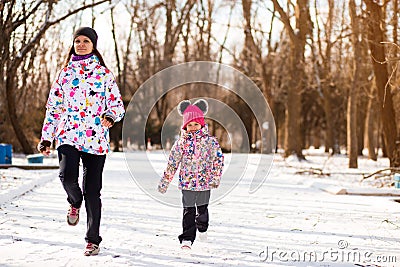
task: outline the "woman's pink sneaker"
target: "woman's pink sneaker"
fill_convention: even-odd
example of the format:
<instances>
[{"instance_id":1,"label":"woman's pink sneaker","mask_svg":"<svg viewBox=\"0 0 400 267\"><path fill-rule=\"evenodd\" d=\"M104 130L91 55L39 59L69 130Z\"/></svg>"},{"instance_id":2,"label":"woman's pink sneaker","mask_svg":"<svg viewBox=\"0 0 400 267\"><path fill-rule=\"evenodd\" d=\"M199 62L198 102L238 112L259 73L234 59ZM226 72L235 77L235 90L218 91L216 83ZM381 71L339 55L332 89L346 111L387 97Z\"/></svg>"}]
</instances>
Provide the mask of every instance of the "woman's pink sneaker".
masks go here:
<instances>
[{"instance_id":1,"label":"woman's pink sneaker","mask_svg":"<svg viewBox=\"0 0 400 267\"><path fill-rule=\"evenodd\" d=\"M91 243L87 243L87 245L85 249L84 255L87 256L91 256L98 255L98 254L100 250L99 246L95 244Z\"/></svg>"},{"instance_id":2,"label":"woman's pink sneaker","mask_svg":"<svg viewBox=\"0 0 400 267\"><path fill-rule=\"evenodd\" d=\"M79 208L75 208L71 204L67 214L67 222L69 225L74 226L78 224L79 220Z\"/></svg>"}]
</instances>

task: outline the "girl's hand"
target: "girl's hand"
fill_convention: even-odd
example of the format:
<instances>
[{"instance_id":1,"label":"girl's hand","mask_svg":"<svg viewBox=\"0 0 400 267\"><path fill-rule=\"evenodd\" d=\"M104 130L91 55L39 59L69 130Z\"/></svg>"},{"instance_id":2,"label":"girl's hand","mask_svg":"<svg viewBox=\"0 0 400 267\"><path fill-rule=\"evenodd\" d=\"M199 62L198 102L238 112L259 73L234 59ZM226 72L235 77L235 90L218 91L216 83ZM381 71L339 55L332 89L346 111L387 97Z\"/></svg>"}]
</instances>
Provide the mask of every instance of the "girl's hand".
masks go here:
<instances>
[{"instance_id":1,"label":"girl's hand","mask_svg":"<svg viewBox=\"0 0 400 267\"><path fill-rule=\"evenodd\" d=\"M158 191L163 194L166 193L167 189L167 187L163 187L159 185L158 186Z\"/></svg>"}]
</instances>

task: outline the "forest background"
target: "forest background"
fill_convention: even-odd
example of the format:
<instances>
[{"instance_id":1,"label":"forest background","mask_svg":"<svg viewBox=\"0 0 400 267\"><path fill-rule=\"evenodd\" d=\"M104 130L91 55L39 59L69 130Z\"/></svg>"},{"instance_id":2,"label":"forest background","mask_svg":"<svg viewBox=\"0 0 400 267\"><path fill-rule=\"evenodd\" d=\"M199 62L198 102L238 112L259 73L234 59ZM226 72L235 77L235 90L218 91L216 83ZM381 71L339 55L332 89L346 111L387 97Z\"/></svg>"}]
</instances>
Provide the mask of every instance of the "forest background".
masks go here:
<instances>
[{"instance_id":1,"label":"forest background","mask_svg":"<svg viewBox=\"0 0 400 267\"><path fill-rule=\"evenodd\" d=\"M176 64L193 61L208 61L226 64L240 71L254 81L268 102L273 114L276 128L276 149L280 149L285 157L295 154L300 159L304 158L303 149L324 147L328 154L348 154L350 168L357 168L357 158L364 154L374 161L379 156L388 157L392 168L400 167L400 154L399 123L395 116L400 113L398 64L399 60L399 0L300 0L296 1L270 0L171 0L162 1L124 0L98 1L43 0L39 1L0 0L0 143L12 143L14 151L29 154L36 153L35 148L39 140L45 112L45 105L51 85L66 58L74 30L81 26L92 26L99 34L98 48L115 76L126 106L141 85L154 74ZM156 103L147 121L146 136L154 146L162 146L160 135L165 119L181 100L203 97L217 99L227 104L238 114L246 128L248 141L254 150L241 152L258 152L255 144L261 139L261 128L248 104L231 92L216 87L187 85L170 91ZM214 121L209 121L211 132L218 137L225 151L230 151L233 144L240 148L243 140L229 139L223 126ZM121 150L122 122L112 128L111 137L114 151Z\"/></svg>"}]
</instances>

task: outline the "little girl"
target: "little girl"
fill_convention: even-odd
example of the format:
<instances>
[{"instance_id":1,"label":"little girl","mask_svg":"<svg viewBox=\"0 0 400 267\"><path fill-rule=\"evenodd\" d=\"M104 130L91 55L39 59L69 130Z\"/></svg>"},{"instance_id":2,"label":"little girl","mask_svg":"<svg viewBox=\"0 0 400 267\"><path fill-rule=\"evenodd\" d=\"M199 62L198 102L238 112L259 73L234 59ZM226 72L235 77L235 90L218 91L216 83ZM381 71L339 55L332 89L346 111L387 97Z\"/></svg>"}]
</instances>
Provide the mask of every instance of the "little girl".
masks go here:
<instances>
[{"instance_id":1,"label":"little girl","mask_svg":"<svg viewBox=\"0 0 400 267\"><path fill-rule=\"evenodd\" d=\"M224 158L217 139L209 134L207 125L204 120L204 116L208 110L208 104L204 99L200 99L192 105L189 100L185 100L179 103L178 108L178 112L183 118L183 122L181 136L174 144L170 153L167 167L162 177L158 186L159 192L165 193L179 166L181 164L179 176L179 188L182 192L183 216L182 222L183 230L182 234L178 236L182 249L190 249L196 237L196 231L203 233L207 232L209 222L208 207L210 196L210 189L215 188L219 186L222 173Z\"/></svg>"}]
</instances>

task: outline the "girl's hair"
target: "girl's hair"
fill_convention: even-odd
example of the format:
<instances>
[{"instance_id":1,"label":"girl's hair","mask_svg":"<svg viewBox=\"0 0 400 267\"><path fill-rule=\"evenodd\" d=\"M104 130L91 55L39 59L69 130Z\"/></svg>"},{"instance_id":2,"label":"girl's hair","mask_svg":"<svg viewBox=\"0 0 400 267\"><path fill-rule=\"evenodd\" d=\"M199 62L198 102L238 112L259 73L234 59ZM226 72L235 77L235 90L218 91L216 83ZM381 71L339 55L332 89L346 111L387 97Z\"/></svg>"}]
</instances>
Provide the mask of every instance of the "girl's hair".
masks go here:
<instances>
[{"instance_id":1,"label":"girl's hair","mask_svg":"<svg viewBox=\"0 0 400 267\"><path fill-rule=\"evenodd\" d=\"M94 48L93 52L92 53L98 57L100 65L101 65L106 68L106 66L103 58L100 53L97 49L98 48ZM70 60L75 51L73 46L72 46L69 51L68 55L65 61L63 66L64 68L67 67Z\"/></svg>"}]
</instances>

